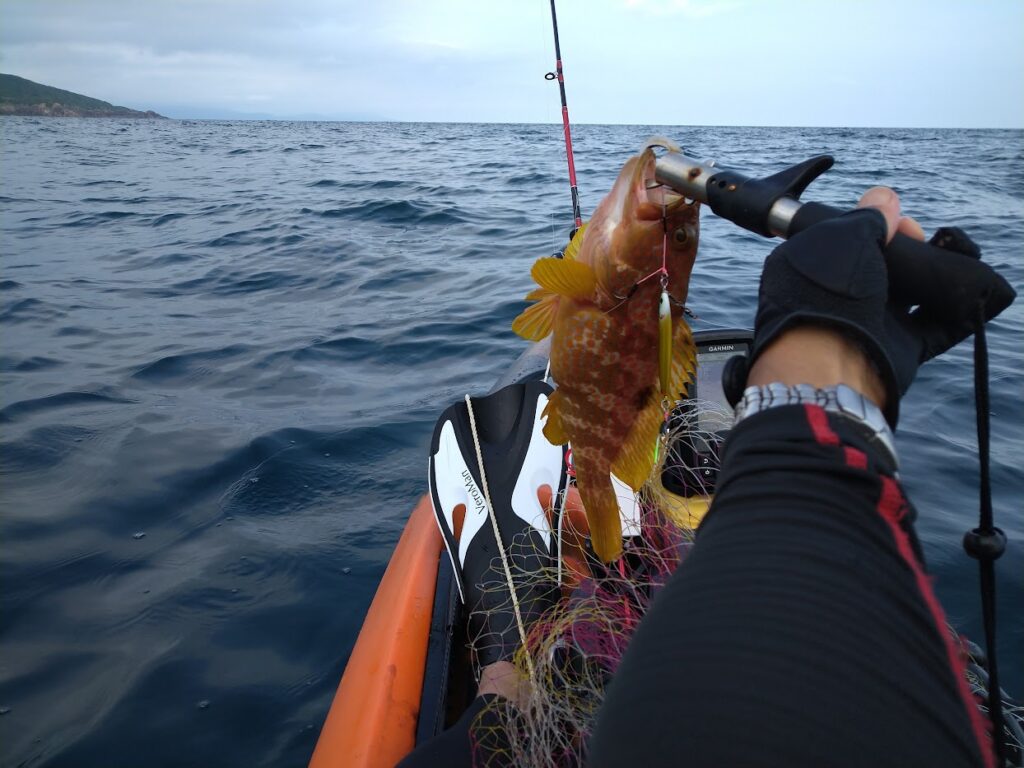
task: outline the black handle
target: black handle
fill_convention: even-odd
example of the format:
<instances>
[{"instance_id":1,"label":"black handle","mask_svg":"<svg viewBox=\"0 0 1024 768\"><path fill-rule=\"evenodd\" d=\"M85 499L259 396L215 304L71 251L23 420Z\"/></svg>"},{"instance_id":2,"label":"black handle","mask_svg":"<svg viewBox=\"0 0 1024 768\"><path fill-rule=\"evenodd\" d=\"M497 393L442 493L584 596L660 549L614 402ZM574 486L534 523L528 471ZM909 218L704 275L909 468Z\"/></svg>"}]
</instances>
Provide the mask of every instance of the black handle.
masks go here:
<instances>
[{"instance_id":1,"label":"black handle","mask_svg":"<svg viewBox=\"0 0 1024 768\"><path fill-rule=\"evenodd\" d=\"M926 311L973 315L980 303L984 305L985 321L992 319L1012 303L1016 294L1007 281L990 266L980 260L978 248L959 229L940 230L930 243L919 241L898 233L884 250L889 274L890 294L894 301L909 306L918 305ZM821 221L842 215L845 211L822 204L810 202L803 204L795 215L790 226L790 237Z\"/></svg>"},{"instance_id":2,"label":"black handle","mask_svg":"<svg viewBox=\"0 0 1024 768\"><path fill-rule=\"evenodd\" d=\"M720 170L707 180L705 191L707 203L716 214L764 237L774 237L768 222L768 213L776 201L783 197L798 199L809 184L834 165L834 157L827 155L819 155L765 178L749 178L735 171Z\"/></svg>"}]
</instances>

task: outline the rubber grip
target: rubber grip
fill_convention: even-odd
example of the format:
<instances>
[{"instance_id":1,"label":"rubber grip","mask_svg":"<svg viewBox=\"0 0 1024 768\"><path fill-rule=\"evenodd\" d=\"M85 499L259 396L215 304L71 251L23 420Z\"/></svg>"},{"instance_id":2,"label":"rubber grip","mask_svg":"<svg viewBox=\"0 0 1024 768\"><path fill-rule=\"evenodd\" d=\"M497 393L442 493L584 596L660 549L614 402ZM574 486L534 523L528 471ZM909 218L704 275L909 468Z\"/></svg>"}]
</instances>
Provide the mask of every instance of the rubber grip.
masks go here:
<instances>
[{"instance_id":1,"label":"rubber grip","mask_svg":"<svg viewBox=\"0 0 1024 768\"><path fill-rule=\"evenodd\" d=\"M980 258L919 241L898 233L884 250L888 270L891 300L907 306L919 305L924 311L976 315L978 305L983 303L986 322L990 320L1011 304L1016 294L1007 281ZM845 211L823 204L810 202L802 205L791 222L789 233L791 237L819 222L842 215Z\"/></svg>"}]
</instances>

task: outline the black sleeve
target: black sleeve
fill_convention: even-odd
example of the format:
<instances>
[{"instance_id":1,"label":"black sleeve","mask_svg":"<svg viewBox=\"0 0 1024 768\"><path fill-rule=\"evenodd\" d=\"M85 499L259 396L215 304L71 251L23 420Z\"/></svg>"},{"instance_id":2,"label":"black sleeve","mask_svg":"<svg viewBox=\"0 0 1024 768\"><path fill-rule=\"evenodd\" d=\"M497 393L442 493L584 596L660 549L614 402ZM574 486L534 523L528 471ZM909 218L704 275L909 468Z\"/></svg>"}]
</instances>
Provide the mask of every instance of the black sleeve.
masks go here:
<instances>
[{"instance_id":1,"label":"black sleeve","mask_svg":"<svg viewBox=\"0 0 1024 768\"><path fill-rule=\"evenodd\" d=\"M993 764L985 723L964 682L963 665L923 567L912 524L913 513L890 471L849 421L814 406L787 406L752 416L734 429L726 447L718 493L690 554L652 604L624 657L602 707L589 748L591 766L917 766L976 766Z\"/></svg>"},{"instance_id":2,"label":"black sleeve","mask_svg":"<svg viewBox=\"0 0 1024 768\"><path fill-rule=\"evenodd\" d=\"M445 731L420 745L400 762L396 768L471 768L475 766L486 766L490 768L510 768L511 764L509 743L504 729L505 724L494 707L487 706L498 696L491 694L485 694L476 698L455 724Z\"/></svg>"}]
</instances>

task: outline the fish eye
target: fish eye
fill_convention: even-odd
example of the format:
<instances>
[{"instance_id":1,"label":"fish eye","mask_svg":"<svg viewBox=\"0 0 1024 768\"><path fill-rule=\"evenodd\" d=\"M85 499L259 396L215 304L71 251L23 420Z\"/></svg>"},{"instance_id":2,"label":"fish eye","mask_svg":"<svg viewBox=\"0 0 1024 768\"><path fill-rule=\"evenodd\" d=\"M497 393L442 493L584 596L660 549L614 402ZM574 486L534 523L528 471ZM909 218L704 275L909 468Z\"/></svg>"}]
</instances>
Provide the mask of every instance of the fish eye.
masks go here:
<instances>
[{"instance_id":1,"label":"fish eye","mask_svg":"<svg viewBox=\"0 0 1024 768\"><path fill-rule=\"evenodd\" d=\"M673 242L678 245L683 245L687 243L690 237L688 228L684 226L675 230L673 234Z\"/></svg>"}]
</instances>

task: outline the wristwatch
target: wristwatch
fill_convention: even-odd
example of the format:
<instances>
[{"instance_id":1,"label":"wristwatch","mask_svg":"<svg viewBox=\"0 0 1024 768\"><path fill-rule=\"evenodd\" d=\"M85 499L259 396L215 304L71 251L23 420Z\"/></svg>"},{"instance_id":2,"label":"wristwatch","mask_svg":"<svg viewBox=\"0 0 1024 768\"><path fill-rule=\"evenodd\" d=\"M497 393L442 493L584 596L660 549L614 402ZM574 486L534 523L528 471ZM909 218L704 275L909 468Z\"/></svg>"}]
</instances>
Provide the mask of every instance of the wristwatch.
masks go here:
<instances>
[{"instance_id":1,"label":"wristwatch","mask_svg":"<svg viewBox=\"0 0 1024 768\"><path fill-rule=\"evenodd\" d=\"M899 465L892 432L881 410L869 399L845 384L820 388L808 384L788 385L778 382L768 384L748 386L735 406L736 424L754 414L771 408L786 405L811 404L819 406L827 412L837 414L847 419L868 442L878 449L883 458L890 463L894 475L898 471Z\"/></svg>"}]
</instances>

